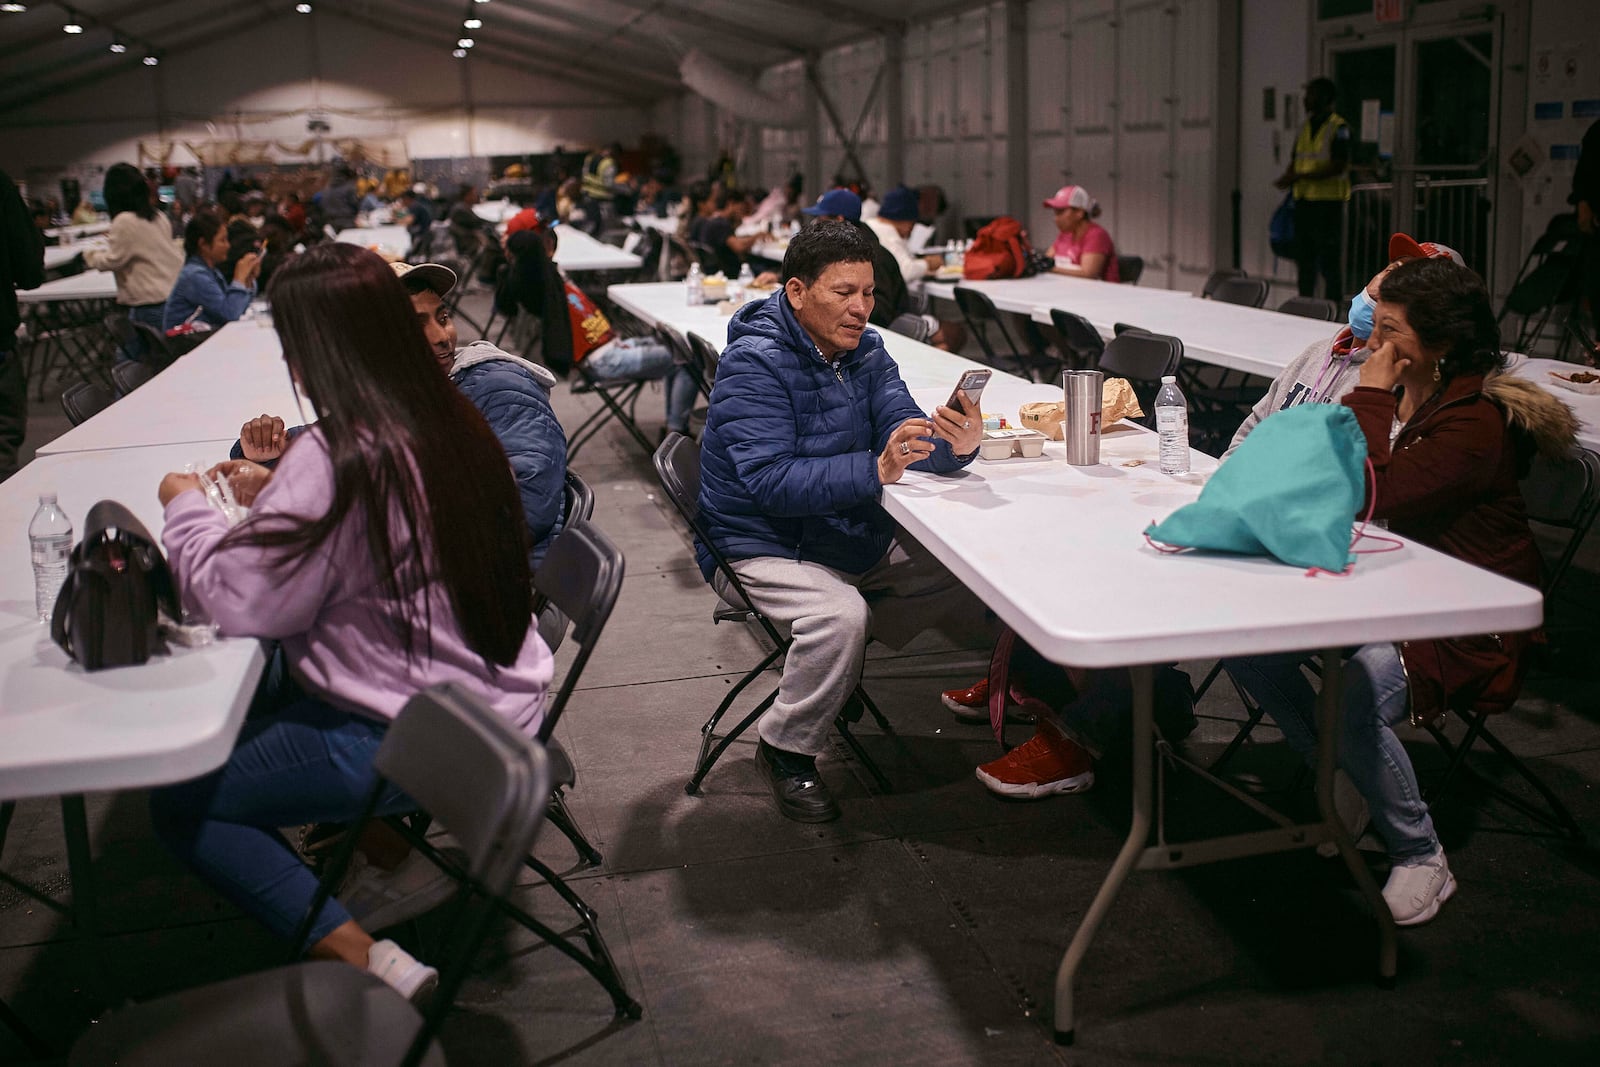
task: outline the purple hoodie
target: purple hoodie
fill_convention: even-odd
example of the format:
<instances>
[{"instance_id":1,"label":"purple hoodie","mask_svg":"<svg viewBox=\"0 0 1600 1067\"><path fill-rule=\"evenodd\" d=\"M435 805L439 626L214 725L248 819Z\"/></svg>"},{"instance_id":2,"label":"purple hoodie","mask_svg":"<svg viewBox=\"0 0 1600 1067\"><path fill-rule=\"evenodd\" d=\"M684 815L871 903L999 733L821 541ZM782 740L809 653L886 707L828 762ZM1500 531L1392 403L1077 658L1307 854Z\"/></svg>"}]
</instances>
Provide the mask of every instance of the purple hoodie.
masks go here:
<instances>
[{"instance_id":1,"label":"purple hoodie","mask_svg":"<svg viewBox=\"0 0 1600 1067\"><path fill-rule=\"evenodd\" d=\"M391 720L417 691L439 682L457 682L476 693L530 737L538 730L553 672L552 655L531 624L516 662L494 670L466 644L444 590L435 581L415 596L417 619L423 619L424 599L431 599L431 631L416 633L417 657L411 662L391 620L395 617L365 546L364 520L355 512L315 554L280 565L283 550L244 545L218 546L229 526L198 489L177 494L166 506L163 539L185 607L217 624L224 635L279 639L295 679L309 692L351 711ZM296 439L255 501L247 523L282 514L310 517L326 514L333 497L333 469L322 434L314 427ZM396 558L406 558L410 544L395 544Z\"/></svg>"}]
</instances>

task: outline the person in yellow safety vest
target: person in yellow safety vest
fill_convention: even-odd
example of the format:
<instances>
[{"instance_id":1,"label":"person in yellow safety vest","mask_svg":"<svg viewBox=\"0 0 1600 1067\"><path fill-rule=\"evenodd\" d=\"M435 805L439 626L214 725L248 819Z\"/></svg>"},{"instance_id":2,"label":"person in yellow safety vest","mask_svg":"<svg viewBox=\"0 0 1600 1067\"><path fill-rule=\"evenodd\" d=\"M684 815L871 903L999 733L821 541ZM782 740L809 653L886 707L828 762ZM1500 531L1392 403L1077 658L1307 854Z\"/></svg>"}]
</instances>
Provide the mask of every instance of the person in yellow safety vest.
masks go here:
<instances>
[{"instance_id":1,"label":"person in yellow safety vest","mask_svg":"<svg viewBox=\"0 0 1600 1067\"><path fill-rule=\"evenodd\" d=\"M1344 297L1341 250L1344 203L1350 199L1349 165L1352 139L1349 124L1334 111L1338 91L1333 80L1321 76L1307 83L1303 100L1307 120L1297 136L1289 166L1275 184L1280 189L1292 189L1299 294L1314 297L1319 272L1325 283L1325 297L1338 302Z\"/></svg>"},{"instance_id":2,"label":"person in yellow safety vest","mask_svg":"<svg viewBox=\"0 0 1600 1067\"><path fill-rule=\"evenodd\" d=\"M615 224L615 198L619 188L619 166L617 157L621 154L621 146L614 142L586 156L581 169L581 190L585 212L588 216L589 232L594 234Z\"/></svg>"}]
</instances>

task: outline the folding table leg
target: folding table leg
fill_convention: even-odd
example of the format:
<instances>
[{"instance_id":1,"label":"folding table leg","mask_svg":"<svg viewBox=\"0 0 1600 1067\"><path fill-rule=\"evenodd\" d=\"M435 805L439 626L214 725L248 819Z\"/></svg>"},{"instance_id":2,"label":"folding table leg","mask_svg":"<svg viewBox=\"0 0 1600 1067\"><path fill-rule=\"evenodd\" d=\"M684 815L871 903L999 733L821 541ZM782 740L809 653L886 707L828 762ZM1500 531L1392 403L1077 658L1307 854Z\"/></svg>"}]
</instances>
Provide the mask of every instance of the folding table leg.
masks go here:
<instances>
[{"instance_id":1,"label":"folding table leg","mask_svg":"<svg viewBox=\"0 0 1600 1067\"><path fill-rule=\"evenodd\" d=\"M72 917L81 942L89 949L98 990L105 1003L110 1004L116 999L99 929L96 885L93 873L84 798L81 794L61 797L62 818L72 892Z\"/></svg>"},{"instance_id":2,"label":"folding table leg","mask_svg":"<svg viewBox=\"0 0 1600 1067\"><path fill-rule=\"evenodd\" d=\"M1316 790L1319 812L1355 883L1373 913L1378 925L1379 939L1379 982L1386 985L1393 983L1397 967L1396 928L1389 908L1335 808L1334 771L1341 713L1342 650L1336 648L1322 652L1322 683L1318 701L1318 755Z\"/></svg>"},{"instance_id":3,"label":"folding table leg","mask_svg":"<svg viewBox=\"0 0 1600 1067\"><path fill-rule=\"evenodd\" d=\"M1058 1044L1071 1045L1075 1037L1074 992L1075 976L1101 923L1110 909L1119 890L1146 847L1152 822L1152 768L1154 737L1153 714L1153 667L1146 665L1131 668L1133 705L1132 738L1132 825L1116 860L1078 927L1058 969L1055 986L1054 1009L1054 1036Z\"/></svg>"}]
</instances>

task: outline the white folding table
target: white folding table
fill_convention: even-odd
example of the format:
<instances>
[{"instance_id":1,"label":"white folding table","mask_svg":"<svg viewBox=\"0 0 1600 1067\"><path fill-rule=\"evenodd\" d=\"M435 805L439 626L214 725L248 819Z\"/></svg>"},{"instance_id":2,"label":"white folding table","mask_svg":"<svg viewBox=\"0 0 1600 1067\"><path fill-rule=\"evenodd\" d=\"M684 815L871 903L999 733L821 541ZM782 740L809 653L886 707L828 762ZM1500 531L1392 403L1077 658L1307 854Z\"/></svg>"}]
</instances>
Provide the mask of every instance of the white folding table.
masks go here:
<instances>
[{"instance_id":1,"label":"white folding table","mask_svg":"<svg viewBox=\"0 0 1600 1067\"><path fill-rule=\"evenodd\" d=\"M1595 369L1549 359L1526 359L1514 363L1511 373L1535 382L1569 405L1580 421L1578 441L1586 448L1600 453L1600 395L1579 393L1553 384L1549 378L1552 372L1567 376L1577 372L1589 371L1593 373Z\"/></svg>"},{"instance_id":2,"label":"white folding table","mask_svg":"<svg viewBox=\"0 0 1600 1067\"><path fill-rule=\"evenodd\" d=\"M316 416L309 402L298 403L276 332L255 320L229 323L134 391L37 450L41 456L84 451L137 448L142 446L235 441L244 422L263 414L277 415L291 425ZM226 459L226 448L214 460Z\"/></svg>"},{"instance_id":3,"label":"white folding table","mask_svg":"<svg viewBox=\"0 0 1600 1067\"><path fill-rule=\"evenodd\" d=\"M18 289L16 293L19 304L33 304L66 301L99 300L114 300L117 294L115 275L111 272L105 272L89 270L78 274L49 281L31 290Z\"/></svg>"},{"instance_id":4,"label":"white folding table","mask_svg":"<svg viewBox=\"0 0 1600 1067\"><path fill-rule=\"evenodd\" d=\"M410 252L411 238L407 227L400 225L384 225L380 226L359 227L342 230L335 236L338 242L359 245L373 250L390 252L402 258Z\"/></svg>"},{"instance_id":5,"label":"white folding table","mask_svg":"<svg viewBox=\"0 0 1600 1067\"><path fill-rule=\"evenodd\" d=\"M641 266L642 260L638 256L603 242L572 226L556 226L557 246L553 259L561 269L568 272L619 270L633 270Z\"/></svg>"}]
</instances>

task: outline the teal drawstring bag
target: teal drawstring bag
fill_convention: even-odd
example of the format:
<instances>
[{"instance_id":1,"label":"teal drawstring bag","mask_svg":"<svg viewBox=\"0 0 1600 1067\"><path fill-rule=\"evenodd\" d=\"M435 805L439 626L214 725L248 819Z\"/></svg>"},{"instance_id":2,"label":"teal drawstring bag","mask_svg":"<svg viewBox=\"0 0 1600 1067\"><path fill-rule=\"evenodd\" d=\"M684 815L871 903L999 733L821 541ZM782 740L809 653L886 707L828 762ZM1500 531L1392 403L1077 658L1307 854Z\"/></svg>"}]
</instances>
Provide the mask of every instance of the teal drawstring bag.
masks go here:
<instances>
[{"instance_id":1,"label":"teal drawstring bag","mask_svg":"<svg viewBox=\"0 0 1600 1067\"><path fill-rule=\"evenodd\" d=\"M1184 506L1144 532L1155 545L1210 550L1247 555L1269 555L1287 564L1341 574L1355 562L1352 532L1358 512L1366 511L1366 441L1353 411L1341 404L1307 403L1271 415L1259 423L1227 461L1213 473L1196 501Z\"/></svg>"}]
</instances>

